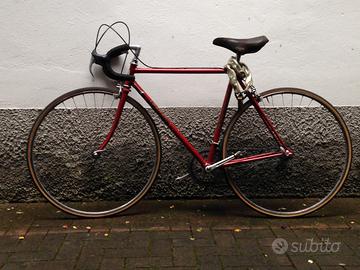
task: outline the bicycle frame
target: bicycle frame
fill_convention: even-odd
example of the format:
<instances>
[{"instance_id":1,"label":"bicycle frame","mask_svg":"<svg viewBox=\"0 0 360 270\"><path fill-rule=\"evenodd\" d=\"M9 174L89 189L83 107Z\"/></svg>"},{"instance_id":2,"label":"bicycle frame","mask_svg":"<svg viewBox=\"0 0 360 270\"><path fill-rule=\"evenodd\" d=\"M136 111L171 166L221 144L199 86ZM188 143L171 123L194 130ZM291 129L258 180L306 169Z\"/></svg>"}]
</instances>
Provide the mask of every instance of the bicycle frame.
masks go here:
<instances>
[{"instance_id":1,"label":"bicycle frame","mask_svg":"<svg viewBox=\"0 0 360 270\"><path fill-rule=\"evenodd\" d=\"M188 151L198 160L202 167L206 168L208 166L214 164L214 158L216 150L218 146L222 128L230 100L232 89L231 83L229 83L224 97L222 107L219 115L211 144L209 148L209 152L207 157L202 156L199 152L182 133L177 127L162 111L136 80L132 81L126 81L121 88L121 94L116 113L111 128L104 141L96 152L104 151L107 144L110 140L116 129L120 120L122 112L127 96L133 87L157 114L166 125L183 144ZM289 156L293 154L291 150L285 143L275 129L272 123L260 106L255 96L249 92L245 93L268 129L278 144L280 150L277 152L269 152L240 158L234 157L230 160L222 164L222 166L228 166L241 163L245 163L253 161L284 156ZM143 68L137 67L137 63L132 63L130 67L130 75L134 75L138 73L145 73L149 74L153 73L170 74L223 74L227 72L222 68Z\"/></svg>"}]
</instances>

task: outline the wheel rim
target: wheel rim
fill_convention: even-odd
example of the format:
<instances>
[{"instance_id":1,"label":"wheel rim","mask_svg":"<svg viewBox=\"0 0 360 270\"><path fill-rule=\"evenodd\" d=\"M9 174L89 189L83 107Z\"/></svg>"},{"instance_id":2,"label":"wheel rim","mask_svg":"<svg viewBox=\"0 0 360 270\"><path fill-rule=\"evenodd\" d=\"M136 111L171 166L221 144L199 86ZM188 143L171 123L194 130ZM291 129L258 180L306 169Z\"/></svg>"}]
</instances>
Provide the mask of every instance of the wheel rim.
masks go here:
<instances>
[{"instance_id":1,"label":"wheel rim","mask_svg":"<svg viewBox=\"0 0 360 270\"><path fill-rule=\"evenodd\" d=\"M336 110L325 100L314 94L300 89L275 89L262 93L263 101L259 104L269 116L279 133L294 152L294 157L287 159L275 159L233 166L226 169L227 178L230 185L238 196L250 207L264 214L281 217L292 217L308 214L320 208L330 201L342 187L350 168L351 160L351 143L349 133L343 120ZM244 155L255 154L279 149L269 133L250 104L246 103L243 109L234 116L225 134L224 141L223 156L229 156L235 149L242 150Z\"/></svg>"},{"instance_id":2,"label":"wheel rim","mask_svg":"<svg viewBox=\"0 0 360 270\"><path fill-rule=\"evenodd\" d=\"M31 174L35 183L43 195L55 206L71 214L86 217L100 217L114 214L126 210L140 200L150 188L154 181L159 168L160 156L160 143L154 123L144 108L132 99L128 98L117 130L103 152L95 159L93 153L103 141L110 129L118 101L115 93L110 90L90 88L91 89L80 89L61 96L49 105L39 116L33 127L29 138L28 149L28 163Z\"/></svg>"}]
</instances>

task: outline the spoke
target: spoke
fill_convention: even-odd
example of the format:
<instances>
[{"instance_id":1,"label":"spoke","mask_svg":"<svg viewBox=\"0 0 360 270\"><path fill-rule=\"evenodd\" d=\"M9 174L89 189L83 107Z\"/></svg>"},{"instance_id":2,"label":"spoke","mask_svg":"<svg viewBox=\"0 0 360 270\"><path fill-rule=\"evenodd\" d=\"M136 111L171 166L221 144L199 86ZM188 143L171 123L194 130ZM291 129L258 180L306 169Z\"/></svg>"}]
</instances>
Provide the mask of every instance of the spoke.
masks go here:
<instances>
[{"instance_id":1,"label":"spoke","mask_svg":"<svg viewBox=\"0 0 360 270\"><path fill-rule=\"evenodd\" d=\"M270 103L268 97L266 97L266 99L270 106Z\"/></svg>"},{"instance_id":2,"label":"spoke","mask_svg":"<svg viewBox=\"0 0 360 270\"><path fill-rule=\"evenodd\" d=\"M63 106L64 106L65 110L68 110L64 102L62 102Z\"/></svg>"},{"instance_id":3,"label":"spoke","mask_svg":"<svg viewBox=\"0 0 360 270\"><path fill-rule=\"evenodd\" d=\"M292 96L291 103L291 107L293 107L293 93L291 94Z\"/></svg>"},{"instance_id":4,"label":"spoke","mask_svg":"<svg viewBox=\"0 0 360 270\"><path fill-rule=\"evenodd\" d=\"M113 105L115 100L115 96L113 96L113 99L111 103L110 107L111 109Z\"/></svg>"},{"instance_id":5,"label":"spoke","mask_svg":"<svg viewBox=\"0 0 360 270\"><path fill-rule=\"evenodd\" d=\"M313 100L314 99L311 99L309 105L308 103L308 107L312 104Z\"/></svg>"},{"instance_id":6,"label":"spoke","mask_svg":"<svg viewBox=\"0 0 360 270\"><path fill-rule=\"evenodd\" d=\"M95 93L93 93L94 104L95 110L96 108L96 102Z\"/></svg>"},{"instance_id":7,"label":"spoke","mask_svg":"<svg viewBox=\"0 0 360 270\"><path fill-rule=\"evenodd\" d=\"M115 100L115 98L116 97L112 96L113 97L112 102L109 109L110 111L111 112L111 108L112 109L116 111L111 115L111 113L110 114L111 116L105 116L110 120L110 124L109 125L105 125L104 127L100 125L98 125L99 127L95 132L96 136L95 134L96 141L102 142L101 140L104 140L112 125L112 122L115 116L117 108L112 108L113 104ZM103 137L104 138L100 138L101 132L105 129L105 134L102 135ZM103 99L104 100L105 98L105 93ZM107 112L107 110L104 111ZM99 141L99 137L100 139L100 141ZM121 124L120 122L119 125ZM105 114L107 115L107 113ZM132 108L133 110L133 107Z\"/></svg>"},{"instance_id":8,"label":"spoke","mask_svg":"<svg viewBox=\"0 0 360 270\"><path fill-rule=\"evenodd\" d=\"M101 108L103 108L105 96L105 94L103 94L103 96Z\"/></svg>"},{"instance_id":9,"label":"spoke","mask_svg":"<svg viewBox=\"0 0 360 270\"><path fill-rule=\"evenodd\" d=\"M86 95L82 94L84 102L84 103L87 109L87 105L86 101L85 96Z\"/></svg>"},{"instance_id":10,"label":"spoke","mask_svg":"<svg viewBox=\"0 0 360 270\"><path fill-rule=\"evenodd\" d=\"M275 107L274 105L273 96L271 96L272 102L272 106Z\"/></svg>"},{"instance_id":11,"label":"spoke","mask_svg":"<svg viewBox=\"0 0 360 270\"><path fill-rule=\"evenodd\" d=\"M72 99L76 109L78 109L74 98L73 96Z\"/></svg>"},{"instance_id":12,"label":"spoke","mask_svg":"<svg viewBox=\"0 0 360 270\"><path fill-rule=\"evenodd\" d=\"M301 107L302 101L304 96L302 94L300 102L299 107Z\"/></svg>"},{"instance_id":13,"label":"spoke","mask_svg":"<svg viewBox=\"0 0 360 270\"><path fill-rule=\"evenodd\" d=\"M261 99L261 101L264 107L266 107L266 106L263 99Z\"/></svg>"},{"instance_id":14,"label":"spoke","mask_svg":"<svg viewBox=\"0 0 360 270\"><path fill-rule=\"evenodd\" d=\"M76 109L76 113L79 117L80 115L80 110L79 110L75 101L74 97L72 97L72 99Z\"/></svg>"},{"instance_id":15,"label":"spoke","mask_svg":"<svg viewBox=\"0 0 360 270\"><path fill-rule=\"evenodd\" d=\"M283 107L285 107L284 101L284 97L282 92L282 99Z\"/></svg>"}]
</instances>

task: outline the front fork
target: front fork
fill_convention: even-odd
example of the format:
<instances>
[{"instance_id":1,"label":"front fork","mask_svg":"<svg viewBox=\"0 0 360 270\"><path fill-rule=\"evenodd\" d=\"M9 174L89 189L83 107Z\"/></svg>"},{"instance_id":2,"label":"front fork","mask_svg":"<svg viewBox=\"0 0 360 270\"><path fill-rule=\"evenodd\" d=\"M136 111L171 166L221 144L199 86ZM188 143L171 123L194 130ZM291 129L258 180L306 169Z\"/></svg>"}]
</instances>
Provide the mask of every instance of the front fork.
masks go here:
<instances>
[{"instance_id":1,"label":"front fork","mask_svg":"<svg viewBox=\"0 0 360 270\"><path fill-rule=\"evenodd\" d=\"M123 109L124 108L127 97L130 91L130 82L125 82L123 86L121 86L121 94L119 94L120 98L115 115L113 120L112 125L105 139L102 143L98 148L98 149L93 152L93 157L98 157L105 149L105 148L111 139L120 121Z\"/></svg>"}]
</instances>

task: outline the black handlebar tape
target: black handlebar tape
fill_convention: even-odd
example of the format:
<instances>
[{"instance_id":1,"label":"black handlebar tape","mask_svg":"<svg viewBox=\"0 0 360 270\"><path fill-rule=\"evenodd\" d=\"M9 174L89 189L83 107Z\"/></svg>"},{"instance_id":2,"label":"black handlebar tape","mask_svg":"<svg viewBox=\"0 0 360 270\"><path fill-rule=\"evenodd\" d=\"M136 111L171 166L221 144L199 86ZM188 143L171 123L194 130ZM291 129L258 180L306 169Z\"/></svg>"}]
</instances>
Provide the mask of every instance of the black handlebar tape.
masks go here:
<instances>
[{"instance_id":1,"label":"black handlebar tape","mask_svg":"<svg viewBox=\"0 0 360 270\"><path fill-rule=\"evenodd\" d=\"M116 57L123 54L127 53L129 49L129 45L125 44L124 44L113 48L106 53L106 55L101 55L96 52L96 49L93 50L92 55L94 58L94 62L99 65L101 65L106 76L113 79L120 81L132 81L136 78L132 75L128 75L119 73L113 70L112 66L111 65L111 60Z\"/></svg>"},{"instance_id":2,"label":"black handlebar tape","mask_svg":"<svg viewBox=\"0 0 360 270\"><path fill-rule=\"evenodd\" d=\"M115 47L111 49L107 52L106 56L111 59L112 58L114 58L122 54L123 54L127 53L130 48L129 45L125 44L121 45Z\"/></svg>"}]
</instances>

